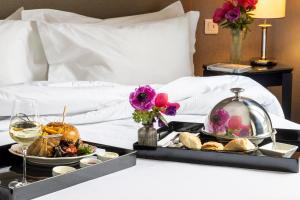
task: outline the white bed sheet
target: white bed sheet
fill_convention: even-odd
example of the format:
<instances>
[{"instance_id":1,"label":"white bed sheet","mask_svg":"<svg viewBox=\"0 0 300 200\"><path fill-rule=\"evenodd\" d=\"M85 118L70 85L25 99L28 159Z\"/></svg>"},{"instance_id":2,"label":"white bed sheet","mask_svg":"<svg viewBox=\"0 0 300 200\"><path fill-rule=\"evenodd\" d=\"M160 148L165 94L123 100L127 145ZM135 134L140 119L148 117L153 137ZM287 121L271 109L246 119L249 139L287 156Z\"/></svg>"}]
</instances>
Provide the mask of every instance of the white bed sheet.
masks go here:
<instances>
[{"instance_id":1,"label":"white bed sheet","mask_svg":"<svg viewBox=\"0 0 300 200\"><path fill-rule=\"evenodd\" d=\"M36 199L39 200L62 200L66 199L79 200L85 199L90 200L107 199L111 200L130 199L136 200L169 199L176 200L189 199L211 199L250 200L257 199L280 200L284 199L295 200L300 199L300 195L297 191L300 174L283 173L224 167L180 163L138 159L135 167L71 187ZM226 76L220 77L199 79L195 78L184 78L164 86L154 86L161 92L168 92L174 101L179 101L182 105L182 109L177 117L169 117L168 121L174 120L192 122L203 122L208 111L216 102L225 97L232 95L226 90L233 86L243 85L248 89L245 94L255 98L268 110L275 128L281 128L300 129L300 125L286 120L282 118L282 111L276 98L261 86L247 78ZM96 122L98 123L77 125L83 139L87 140L131 149L133 144L137 139L137 130L139 126L129 118L131 110L125 109L124 119L117 117L106 122L102 118L92 119L103 115L103 110L109 113L114 111L110 109L106 110L108 103L111 98L107 98L100 110L93 115L93 108L88 108L89 115L84 115L70 117L66 120L80 124L79 120L87 119L85 122ZM94 89L99 89L103 94L120 95L119 99L127 109L128 105L128 91L132 90L134 86L121 87L116 85L104 84L104 89L96 87L104 83L97 83L95 88L87 83L77 85L73 83L48 85L44 87L38 87L44 83L37 83L37 86L14 86L6 88L0 88L1 105L10 106L9 102L16 96L27 96L36 97L42 105L52 101L47 98L53 98L53 91L58 91L58 96L68 90L73 91L69 95L88 94L87 90L93 93L86 97L82 95L78 96L83 107L85 102L91 101L90 97L94 97L94 102L102 98ZM9 120L1 120L0 125L0 145L7 144L13 142L5 131L8 126ZM59 112L65 100L72 103L72 96L55 102L55 106L49 108ZM42 95L37 95L38 91L46 92ZM31 91L26 94L19 91ZM178 92L179 88L183 88L182 92ZM110 88L108 93L104 92ZM114 110L120 112L119 108Z\"/></svg>"},{"instance_id":2,"label":"white bed sheet","mask_svg":"<svg viewBox=\"0 0 300 200\"><path fill-rule=\"evenodd\" d=\"M115 200L126 199L138 200L142 198L143 200L166 199L178 200L187 199L211 199L250 200L257 199L280 200L286 199L293 200L298 200L300 196L298 189L300 174L293 174L245 169L180 163L172 162L138 159L136 166L128 169L74 186L48 195L37 198L36 200L62 200L66 199L79 200L96 200L100 199ZM78 126L83 138L91 141L113 145L126 148L132 148L132 144L137 140L137 129L139 126L129 119L86 125L82 125ZM271 115L272 120L275 128L283 128L300 129L300 125L289 121L277 116ZM194 122L203 122L205 116L193 115L180 115L171 119L176 120ZM1 134L0 145L12 142L7 135Z\"/></svg>"}]
</instances>

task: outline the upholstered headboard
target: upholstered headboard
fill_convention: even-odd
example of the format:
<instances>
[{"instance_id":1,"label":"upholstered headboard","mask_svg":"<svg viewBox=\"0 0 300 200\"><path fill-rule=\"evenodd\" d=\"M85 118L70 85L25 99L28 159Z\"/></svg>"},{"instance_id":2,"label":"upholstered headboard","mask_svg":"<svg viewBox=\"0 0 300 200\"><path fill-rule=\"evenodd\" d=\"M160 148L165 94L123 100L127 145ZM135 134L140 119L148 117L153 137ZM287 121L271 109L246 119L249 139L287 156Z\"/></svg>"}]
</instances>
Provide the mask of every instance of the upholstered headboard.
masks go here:
<instances>
[{"instance_id":1,"label":"upholstered headboard","mask_svg":"<svg viewBox=\"0 0 300 200\"><path fill-rule=\"evenodd\" d=\"M23 6L26 9L31 9L46 8L57 9L67 11L74 12L88 16L100 18L107 18L123 16L138 14L157 11L166 6L176 1L177 0L0 0L0 17L1 19L6 17L13 12L18 8Z\"/></svg>"}]
</instances>

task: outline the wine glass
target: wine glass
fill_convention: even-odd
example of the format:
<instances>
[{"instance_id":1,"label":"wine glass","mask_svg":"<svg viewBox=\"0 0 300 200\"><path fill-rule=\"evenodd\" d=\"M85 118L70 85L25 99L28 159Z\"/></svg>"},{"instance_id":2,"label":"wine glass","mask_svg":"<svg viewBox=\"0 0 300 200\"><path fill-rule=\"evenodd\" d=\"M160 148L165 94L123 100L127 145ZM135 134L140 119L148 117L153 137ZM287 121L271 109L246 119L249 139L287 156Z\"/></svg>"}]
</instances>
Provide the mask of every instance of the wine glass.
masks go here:
<instances>
[{"instance_id":1,"label":"wine glass","mask_svg":"<svg viewBox=\"0 0 300 200\"><path fill-rule=\"evenodd\" d=\"M11 118L10 122L9 133L12 139L22 146L23 158L23 177L22 182L14 181L9 184L10 188L20 187L27 184L26 175L26 162L27 150L30 145L40 136L41 132L41 126L39 122L39 118L37 110L37 105L35 100L29 99L16 99L13 105Z\"/></svg>"}]
</instances>

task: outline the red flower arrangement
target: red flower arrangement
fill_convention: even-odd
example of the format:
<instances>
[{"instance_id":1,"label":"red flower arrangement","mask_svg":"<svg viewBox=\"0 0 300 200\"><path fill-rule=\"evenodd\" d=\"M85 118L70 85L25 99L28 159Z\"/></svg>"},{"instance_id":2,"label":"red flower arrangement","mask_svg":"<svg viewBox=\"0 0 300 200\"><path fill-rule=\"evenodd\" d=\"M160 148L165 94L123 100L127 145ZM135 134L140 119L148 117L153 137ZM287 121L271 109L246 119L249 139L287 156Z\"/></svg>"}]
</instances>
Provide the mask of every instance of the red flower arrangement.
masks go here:
<instances>
[{"instance_id":1,"label":"red flower arrangement","mask_svg":"<svg viewBox=\"0 0 300 200\"><path fill-rule=\"evenodd\" d=\"M221 8L217 8L214 13L213 17L213 21L221 26L225 28L235 29L239 29L240 30L245 31L249 30L248 25L252 23L253 22L253 18L251 12L252 11L256 9L256 5L258 1L259 0L226 0L223 4Z\"/></svg>"}]
</instances>

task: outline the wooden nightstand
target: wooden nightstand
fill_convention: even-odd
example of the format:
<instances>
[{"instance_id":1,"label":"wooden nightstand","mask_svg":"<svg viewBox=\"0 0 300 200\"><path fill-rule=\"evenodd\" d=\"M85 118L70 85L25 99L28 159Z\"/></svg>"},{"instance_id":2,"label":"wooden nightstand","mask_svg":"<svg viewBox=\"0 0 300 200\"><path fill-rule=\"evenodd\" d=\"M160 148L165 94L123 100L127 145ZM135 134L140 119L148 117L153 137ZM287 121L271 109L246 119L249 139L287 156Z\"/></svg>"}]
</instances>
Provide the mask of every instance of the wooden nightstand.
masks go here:
<instances>
[{"instance_id":1,"label":"wooden nightstand","mask_svg":"<svg viewBox=\"0 0 300 200\"><path fill-rule=\"evenodd\" d=\"M283 110L287 119L291 119L291 115L292 93L292 74L293 68L285 65L279 64L278 65L272 68L258 67L253 67L253 69L247 72L241 74L229 73L213 71L207 70L207 65L203 65L203 76L212 76L229 74L233 75L240 75L249 77L256 81L265 87L278 86L282 86L282 104Z\"/></svg>"}]
</instances>

